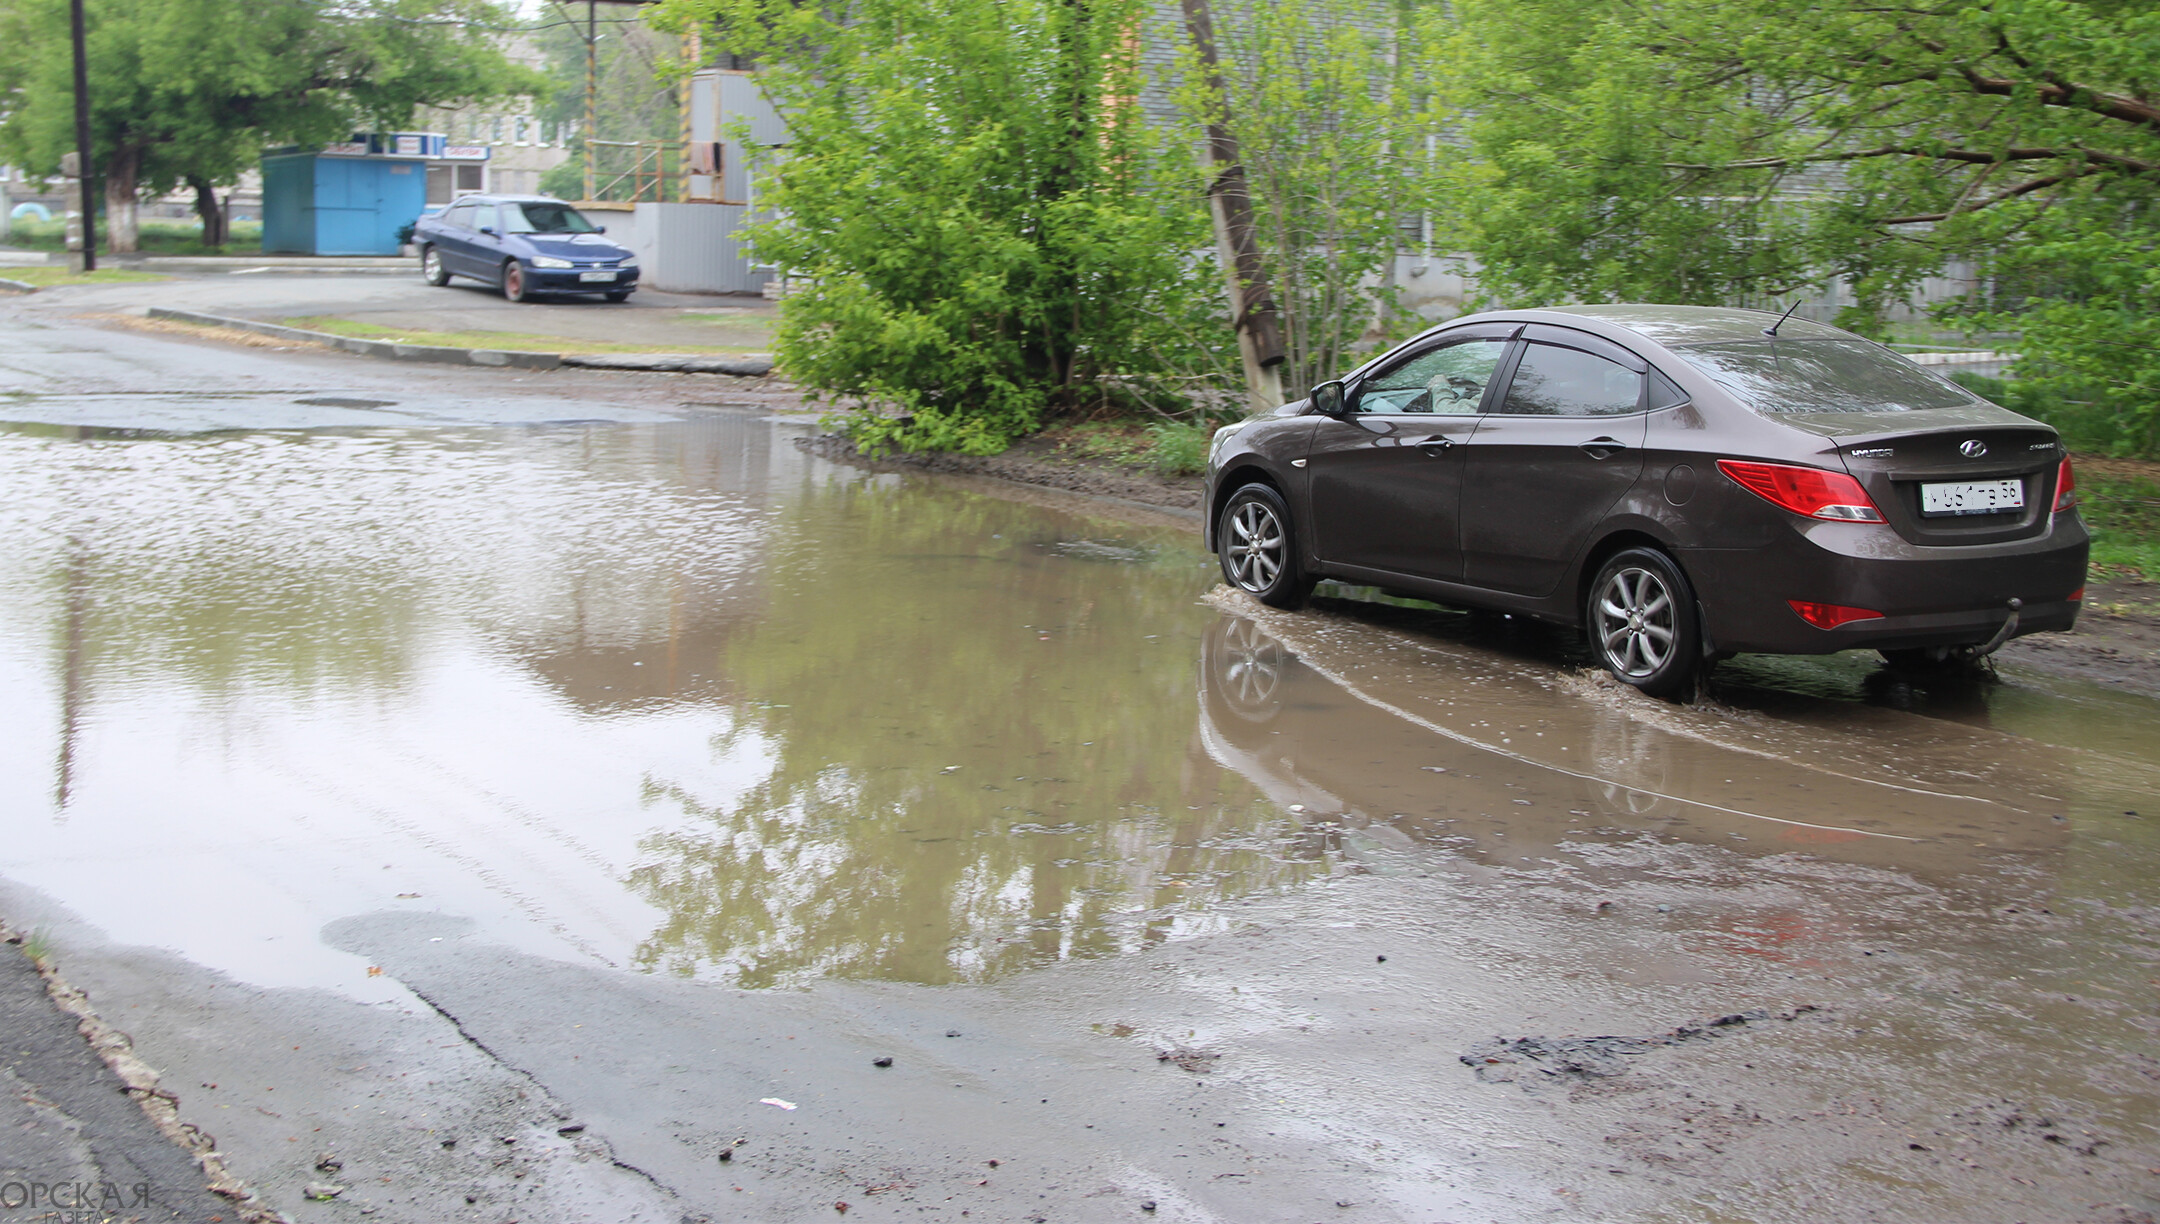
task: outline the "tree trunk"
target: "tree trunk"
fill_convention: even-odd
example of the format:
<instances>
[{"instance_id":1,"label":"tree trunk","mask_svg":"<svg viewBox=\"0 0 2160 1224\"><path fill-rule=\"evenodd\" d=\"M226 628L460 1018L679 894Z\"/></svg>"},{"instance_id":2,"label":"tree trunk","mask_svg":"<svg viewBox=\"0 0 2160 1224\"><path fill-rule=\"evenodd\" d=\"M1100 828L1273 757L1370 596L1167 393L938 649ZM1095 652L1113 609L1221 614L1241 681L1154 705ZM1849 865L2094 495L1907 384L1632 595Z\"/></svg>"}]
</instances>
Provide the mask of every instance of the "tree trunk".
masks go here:
<instances>
[{"instance_id":1,"label":"tree trunk","mask_svg":"<svg viewBox=\"0 0 2160 1224\"><path fill-rule=\"evenodd\" d=\"M1267 411L1283 403L1281 369L1288 352L1261 252L1239 142L1229 126L1228 90L1218 64L1209 0L1181 0L1188 34L1204 73L1215 112L1207 123L1208 151L1216 172L1208 188L1219 250L1225 273L1233 326L1238 338L1250 405L1256 411Z\"/></svg>"},{"instance_id":2,"label":"tree trunk","mask_svg":"<svg viewBox=\"0 0 2160 1224\"><path fill-rule=\"evenodd\" d=\"M214 187L207 179L197 175L189 175L187 181L195 194L194 207L201 222L201 241L210 250L221 251L228 240L229 225L226 213L219 200Z\"/></svg>"},{"instance_id":3,"label":"tree trunk","mask_svg":"<svg viewBox=\"0 0 2160 1224\"><path fill-rule=\"evenodd\" d=\"M114 254L139 252L138 185L141 155L138 149L124 146L115 150L102 169L106 196L106 217L105 232L107 249Z\"/></svg>"}]
</instances>

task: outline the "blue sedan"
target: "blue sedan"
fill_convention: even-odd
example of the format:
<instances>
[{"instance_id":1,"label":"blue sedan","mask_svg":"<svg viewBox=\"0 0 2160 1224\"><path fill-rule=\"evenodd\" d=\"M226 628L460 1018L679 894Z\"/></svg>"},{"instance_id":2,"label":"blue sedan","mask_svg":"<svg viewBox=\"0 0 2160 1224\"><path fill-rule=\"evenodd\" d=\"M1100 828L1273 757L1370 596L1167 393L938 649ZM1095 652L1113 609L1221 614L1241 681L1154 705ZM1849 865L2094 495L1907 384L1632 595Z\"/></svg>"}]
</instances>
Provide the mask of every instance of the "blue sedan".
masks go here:
<instances>
[{"instance_id":1,"label":"blue sedan","mask_svg":"<svg viewBox=\"0 0 2160 1224\"><path fill-rule=\"evenodd\" d=\"M525 301L540 293L601 294L615 303L627 299L637 286L639 267L634 253L604 237L604 227L595 226L571 205L548 197L467 195L436 214L422 217L414 224L413 241L419 245L423 277L429 285L444 286L456 275L499 286L509 301Z\"/></svg>"}]
</instances>

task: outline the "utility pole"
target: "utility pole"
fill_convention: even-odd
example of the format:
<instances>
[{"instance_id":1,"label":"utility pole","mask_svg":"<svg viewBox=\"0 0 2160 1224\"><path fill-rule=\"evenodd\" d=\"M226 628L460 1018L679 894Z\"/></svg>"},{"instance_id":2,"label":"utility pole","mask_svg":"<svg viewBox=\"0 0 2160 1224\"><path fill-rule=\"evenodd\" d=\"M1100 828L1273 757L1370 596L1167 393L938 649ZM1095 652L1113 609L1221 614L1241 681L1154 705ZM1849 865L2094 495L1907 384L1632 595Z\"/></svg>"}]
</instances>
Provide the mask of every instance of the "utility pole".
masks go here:
<instances>
[{"instance_id":1,"label":"utility pole","mask_svg":"<svg viewBox=\"0 0 2160 1224\"><path fill-rule=\"evenodd\" d=\"M84 7L84 0L70 0L77 163L82 240L82 270L88 272L96 269L96 177L93 172L91 111L89 102Z\"/></svg>"},{"instance_id":2,"label":"utility pole","mask_svg":"<svg viewBox=\"0 0 2160 1224\"><path fill-rule=\"evenodd\" d=\"M596 190L596 169L594 141L596 137L597 95L597 41L596 0L588 0L588 22L586 36L586 68L583 165L583 200L591 203Z\"/></svg>"},{"instance_id":3,"label":"utility pole","mask_svg":"<svg viewBox=\"0 0 2160 1224\"><path fill-rule=\"evenodd\" d=\"M1207 131L1210 159L1217 169L1208 191L1250 403L1256 411L1279 407L1283 400L1280 368L1287 355L1277 306L1270 290L1254 224L1249 186L1242 164L1240 147L1229 127L1228 90L1220 70L1208 0L1181 0L1187 30L1205 74L1214 105Z\"/></svg>"}]
</instances>

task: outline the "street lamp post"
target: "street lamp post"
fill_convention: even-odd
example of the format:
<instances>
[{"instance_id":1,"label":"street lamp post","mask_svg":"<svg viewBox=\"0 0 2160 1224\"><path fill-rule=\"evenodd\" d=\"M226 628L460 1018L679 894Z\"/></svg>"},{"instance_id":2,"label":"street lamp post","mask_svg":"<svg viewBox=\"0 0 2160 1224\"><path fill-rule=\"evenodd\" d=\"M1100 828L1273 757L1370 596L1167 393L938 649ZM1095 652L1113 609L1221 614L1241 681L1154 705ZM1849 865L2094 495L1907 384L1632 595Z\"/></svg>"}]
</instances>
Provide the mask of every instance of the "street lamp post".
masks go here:
<instances>
[{"instance_id":1,"label":"street lamp post","mask_svg":"<svg viewBox=\"0 0 2160 1224\"><path fill-rule=\"evenodd\" d=\"M586 202L592 202L596 189L596 170L594 142L596 137L597 101L597 29L595 0L588 0L587 25L585 44L586 63L583 164L583 197Z\"/></svg>"},{"instance_id":2,"label":"street lamp post","mask_svg":"<svg viewBox=\"0 0 2160 1224\"><path fill-rule=\"evenodd\" d=\"M84 0L70 0L77 164L82 234L82 270L94 271L96 266L95 189L96 179L93 172L90 110L85 35Z\"/></svg>"}]
</instances>

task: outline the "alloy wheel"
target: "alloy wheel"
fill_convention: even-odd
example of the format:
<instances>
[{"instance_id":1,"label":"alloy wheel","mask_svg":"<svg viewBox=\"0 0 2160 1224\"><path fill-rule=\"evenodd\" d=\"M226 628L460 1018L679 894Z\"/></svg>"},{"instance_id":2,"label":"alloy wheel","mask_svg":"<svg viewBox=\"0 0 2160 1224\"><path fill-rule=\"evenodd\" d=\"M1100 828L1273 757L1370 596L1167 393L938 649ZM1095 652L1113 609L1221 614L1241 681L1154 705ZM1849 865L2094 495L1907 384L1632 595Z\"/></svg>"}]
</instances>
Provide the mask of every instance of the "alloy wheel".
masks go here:
<instances>
[{"instance_id":1,"label":"alloy wheel","mask_svg":"<svg viewBox=\"0 0 2160 1224\"><path fill-rule=\"evenodd\" d=\"M1231 538L1227 544L1228 567L1235 582L1248 592L1261 593L1269 589L1283 568L1286 540L1281 521L1271 507L1257 500L1247 500L1235 508L1229 520Z\"/></svg>"},{"instance_id":2,"label":"alloy wheel","mask_svg":"<svg viewBox=\"0 0 2160 1224\"><path fill-rule=\"evenodd\" d=\"M1594 605L1596 640L1608 666L1626 678L1640 679L1656 674L1671 660L1677 645L1677 602L1661 576L1645 568L1630 566L1616 570L1609 576Z\"/></svg>"}]
</instances>

